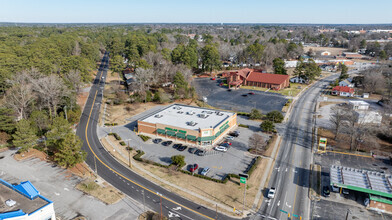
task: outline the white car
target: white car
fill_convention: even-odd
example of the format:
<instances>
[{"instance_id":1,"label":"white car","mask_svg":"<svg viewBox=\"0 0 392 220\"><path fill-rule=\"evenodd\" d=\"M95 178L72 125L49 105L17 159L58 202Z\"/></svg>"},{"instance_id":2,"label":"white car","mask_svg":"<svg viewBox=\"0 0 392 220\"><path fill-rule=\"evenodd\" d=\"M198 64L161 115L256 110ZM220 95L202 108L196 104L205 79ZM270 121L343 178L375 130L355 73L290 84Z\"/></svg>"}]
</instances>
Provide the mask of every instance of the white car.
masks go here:
<instances>
[{"instance_id":1,"label":"white car","mask_svg":"<svg viewBox=\"0 0 392 220\"><path fill-rule=\"evenodd\" d=\"M232 136L227 136L226 139L229 140L234 140L234 137Z\"/></svg>"},{"instance_id":2,"label":"white car","mask_svg":"<svg viewBox=\"0 0 392 220\"><path fill-rule=\"evenodd\" d=\"M223 146L217 146L216 145L215 150L225 152L227 151L227 148Z\"/></svg>"},{"instance_id":3,"label":"white car","mask_svg":"<svg viewBox=\"0 0 392 220\"><path fill-rule=\"evenodd\" d=\"M273 187L271 187L269 191L268 190L268 194L267 197L271 199L273 199L275 195L276 189Z\"/></svg>"}]
</instances>

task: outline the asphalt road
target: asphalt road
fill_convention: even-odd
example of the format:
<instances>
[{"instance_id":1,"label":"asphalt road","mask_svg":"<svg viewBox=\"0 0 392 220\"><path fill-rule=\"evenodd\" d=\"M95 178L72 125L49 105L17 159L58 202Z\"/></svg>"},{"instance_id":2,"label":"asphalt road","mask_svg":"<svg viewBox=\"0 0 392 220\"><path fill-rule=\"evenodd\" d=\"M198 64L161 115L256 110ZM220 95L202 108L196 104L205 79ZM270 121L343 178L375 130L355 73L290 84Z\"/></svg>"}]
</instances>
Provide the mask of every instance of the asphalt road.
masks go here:
<instances>
[{"instance_id":1,"label":"asphalt road","mask_svg":"<svg viewBox=\"0 0 392 220\"><path fill-rule=\"evenodd\" d=\"M230 217L216 212L203 206L187 200L172 192L170 192L138 175L114 159L104 148L99 141L97 130L100 107L102 99L104 86L109 62L108 52L102 59L102 63L95 79L83 112L81 118L77 131L77 135L83 140L83 148L88 154L86 160L87 163L92 169L97 171L98 175L124 193L143 204L144 200L147 207L159 213L162 211L163 215L172 219L231 219Z\"/></svg>"},{"instance_id":2,"label":"asphalt road","mask_svg":"<svg viewBox=\"0 0 392 220\"><path fill-rule=\"evenodd\" d=\"M309 169L312 162L312 154L311 150L312 140L312 115L316 101L323 86L327 84L336 76L333 76L317 82L305 91L296 102L289 119L287 123L287 128L284 133L279 153L274 166L274 170L270 178L268 189L274 186L277 190L274 199L267 199L265 196L262 206L258 212L258 218L286 219L289 215L293 219L309 219L310 200L308 199L309 177ZM264 195L269 191L266 189Z\"/></svg>"}]
</instances>

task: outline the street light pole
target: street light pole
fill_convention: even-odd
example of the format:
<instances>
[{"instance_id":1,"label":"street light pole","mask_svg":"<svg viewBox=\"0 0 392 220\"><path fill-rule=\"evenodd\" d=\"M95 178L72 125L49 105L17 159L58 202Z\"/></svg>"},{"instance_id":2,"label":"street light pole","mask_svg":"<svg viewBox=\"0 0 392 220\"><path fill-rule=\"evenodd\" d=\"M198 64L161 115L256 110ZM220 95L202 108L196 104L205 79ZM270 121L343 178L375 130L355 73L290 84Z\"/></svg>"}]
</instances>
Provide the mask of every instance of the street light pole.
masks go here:
<instances>
[{"instance_id":1,"label":"street light pole","mask_svg":"<svg viewBox=\"0 0 392 220\"><path fill-rule=\"evenodd\" d=\"M247 183L245 183L244 188L244 194L243 205L242 214L244 214L245 204L246 195L246 191Z\"/></svg>"},{"instance_id":2,"label":"street light pole","mask_svg":"<svg viewBox=\"0 0 392 220\"><path fill-rule=\"evenodd\" d=\"M145 209L145 198L144 189L142 189L143 199L143 212L147 211Z\"/></svg>"},{"instance_id":3,"label":"street light pole","mask_svg":"<svg viewBox=\"0 0 392 220\"><path fill-rule=\"evenodd\" d=\"M130 159L131 154L130 156L131 153L131 150L129 145L129 141L128 140L127 152L128 150L129 158L129 167L132 168L131 157Z\"/></svg>"}]
</instances>

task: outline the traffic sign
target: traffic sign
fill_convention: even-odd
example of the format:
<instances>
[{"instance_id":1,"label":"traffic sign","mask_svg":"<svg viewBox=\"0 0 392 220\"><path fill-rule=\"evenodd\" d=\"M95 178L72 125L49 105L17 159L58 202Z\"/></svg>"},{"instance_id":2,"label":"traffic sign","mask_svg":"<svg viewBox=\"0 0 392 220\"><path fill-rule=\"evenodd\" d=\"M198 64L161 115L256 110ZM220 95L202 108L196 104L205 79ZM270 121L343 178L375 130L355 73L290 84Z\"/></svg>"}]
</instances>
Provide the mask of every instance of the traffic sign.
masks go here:
<instances>
[{"instance_id":1,"label":"traffic sign","mask_svg":"<svg viewBox=\"0 0 392 220\"><path fill-rule=\"evenodd\" d=\"M245 184L246 184L246 178L244 177L240 177L240 183Z\"/></svg>"},{"instance_id":2,"label":"traffic sign","mask_svg":"<svg viewBox=\"0 0 392 220\"><path fill-rule=\"evenodd\" d=\"M280 211L286 214L288 214L288 212L281 209L280 210Z\"/></svg>"}]
</instances>

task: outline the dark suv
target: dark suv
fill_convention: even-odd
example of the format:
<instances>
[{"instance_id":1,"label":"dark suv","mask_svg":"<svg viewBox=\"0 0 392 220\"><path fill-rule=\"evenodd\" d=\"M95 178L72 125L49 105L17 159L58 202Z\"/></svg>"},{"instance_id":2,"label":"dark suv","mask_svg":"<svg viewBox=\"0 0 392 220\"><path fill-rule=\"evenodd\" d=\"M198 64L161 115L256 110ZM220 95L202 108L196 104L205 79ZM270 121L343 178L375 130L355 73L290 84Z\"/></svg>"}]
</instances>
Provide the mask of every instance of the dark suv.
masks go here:
<instances>
[{"instance_id":1,"label":"dark suv","mask_svg":"<svg viewBox=\"0 0 392 220\"><path fill-rule=\"evenodd\" d=\"M174 142L170 141L166 141L161 143L163 144L161 145L168 146L170 145Z\"/></svg>"},{"instance_id":2,"label":"dark suv","mask_svg":"<svg viewBox=\"0 0 392 220\"><path fill-rule=\"evenodd\" d=\"M187 146L183 145L181 145L181 146L177 148L177 150L182 151L186 150L187 148Z\"/></svg>"},{"instance_id":3,"label":"dark suv","mask_svg":"<svg viewBox=\"0 0 392 220\"><path fill-rule=\"evenodd\" d=\"M163 140L159 138L157 138L153 140L153 143L157 144L161 142Z\"/></svg>"}]
</instances>

